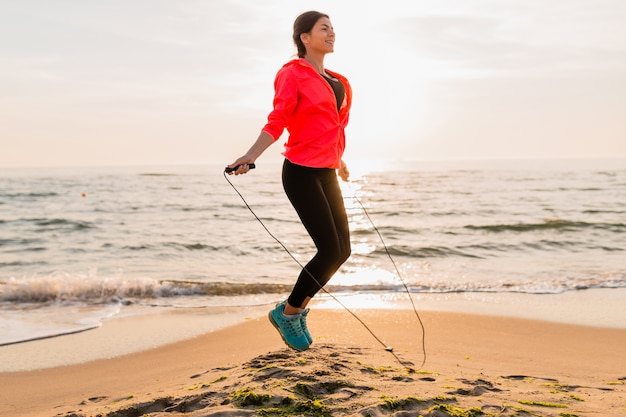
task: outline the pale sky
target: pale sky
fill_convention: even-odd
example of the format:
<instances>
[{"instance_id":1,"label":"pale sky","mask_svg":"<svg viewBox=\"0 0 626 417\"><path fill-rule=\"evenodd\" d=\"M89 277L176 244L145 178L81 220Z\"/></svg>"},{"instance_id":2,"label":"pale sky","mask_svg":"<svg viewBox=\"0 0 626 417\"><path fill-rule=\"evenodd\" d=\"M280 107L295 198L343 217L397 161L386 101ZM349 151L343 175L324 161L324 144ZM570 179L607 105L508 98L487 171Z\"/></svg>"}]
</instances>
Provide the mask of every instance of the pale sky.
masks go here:
<instances>
[{"instance_id":1,"label":"pale sky","mask_svg":"<svg viewBox=\"0 0 626 417\"><path fill-rule=\"evenodd\" d=\"M346 160L382 159L389 160L626 157L626 0L387 0L383 1L219 0L55 0L0 1L0 167L23 166L146 165L229 163L246 151L258 135L272 106L274 73L296 53L291 38L293 20L301 12L313 9L329 14L337 34L334 54L326 56L326 67L348 76L354 91L354 102L347 138ZM278 160L287 133L259 161Z\"/></svg>"}]
</instances>

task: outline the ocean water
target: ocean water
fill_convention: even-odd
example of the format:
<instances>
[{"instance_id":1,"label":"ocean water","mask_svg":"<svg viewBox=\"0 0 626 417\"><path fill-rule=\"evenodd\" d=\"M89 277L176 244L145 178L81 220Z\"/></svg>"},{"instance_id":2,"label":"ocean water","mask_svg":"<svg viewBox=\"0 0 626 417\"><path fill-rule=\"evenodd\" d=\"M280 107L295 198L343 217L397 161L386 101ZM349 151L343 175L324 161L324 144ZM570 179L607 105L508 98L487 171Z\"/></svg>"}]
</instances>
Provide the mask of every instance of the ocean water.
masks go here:
<instances>
[{"instance_id":1,"label":"ocean water","mask_svg":"<svg viewBox=\"0 0 626 417\"><path fill-rule=\"evenodd\" d=\"M223 176L221 165L166 167L0 169L0 346L95 328L105 319L121 316L132 310L145 312L171 308L248 307L268 306L286 295L299 272L299 266L263 228ZM351 224L353 255L326 287L339 297L382 295L391 303L404 292L403 280L415 297L427 294L523 294L538 295L583 293L596 290L615 291L626 288L626 160L578 161L456 162L354 167L352 181L342 186ZM262 163L248 175L229 178L267 228L288 248L297 261L305 263L315 250L283 192L280 180L280 162ZM400 278L387 254L396 263Z\"/></svg>"}]
</instances>

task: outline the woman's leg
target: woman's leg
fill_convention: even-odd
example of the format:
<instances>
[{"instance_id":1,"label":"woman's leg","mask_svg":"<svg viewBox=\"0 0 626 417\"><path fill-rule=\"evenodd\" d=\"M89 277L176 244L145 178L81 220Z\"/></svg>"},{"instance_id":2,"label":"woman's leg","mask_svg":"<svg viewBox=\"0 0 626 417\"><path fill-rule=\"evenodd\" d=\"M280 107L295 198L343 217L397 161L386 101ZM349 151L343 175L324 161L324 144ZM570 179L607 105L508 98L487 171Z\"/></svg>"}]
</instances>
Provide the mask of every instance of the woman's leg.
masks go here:
<instances>
[{"instance_id":1,"label":"woman's leg","mask_svg":"<svg viewBox=\"0 0 626 417\"><path fill-rule=\"evenodd\" d=\"M324 169L301 167L286 160L283 169L283 183L285 191L301 220L317 248L317 252L302 270L288 300L285 313L290 314L290 307L301 308L326 284L343 263L347 260L351 253L348 221L342 195L334 169Z\"/></svg>"}]
</instances>

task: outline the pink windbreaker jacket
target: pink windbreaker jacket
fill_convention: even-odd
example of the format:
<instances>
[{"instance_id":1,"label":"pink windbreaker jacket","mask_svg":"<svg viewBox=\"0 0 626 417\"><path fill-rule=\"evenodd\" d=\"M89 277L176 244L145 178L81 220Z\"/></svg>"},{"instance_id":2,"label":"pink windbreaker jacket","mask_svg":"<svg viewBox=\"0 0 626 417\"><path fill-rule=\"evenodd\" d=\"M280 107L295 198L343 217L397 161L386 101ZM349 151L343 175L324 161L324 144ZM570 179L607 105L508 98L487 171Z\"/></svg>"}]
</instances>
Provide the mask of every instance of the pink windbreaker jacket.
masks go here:
<instances>
[{"instance_id":1,"label":"pink windbreaker jacket","mask_svg":"<svg viewBox=\"0 0 626 417\"><path fill-rule=\"evenodd\" d=\"M341 81L345 88L345 96L339 112L334 92L328 83L306 59L296 59L285 64L278 72L274 83L275 93L273 104L274 108L268 117L268 122L262 130L277 140L286 128L289 134L283 154L287 159L296 164L316 168L340 168L341 159L345 148L345 135L344 130L348 122L352 98L352 90L346 78L336 72L325 71Z\"/></svg>"}]
</instances>

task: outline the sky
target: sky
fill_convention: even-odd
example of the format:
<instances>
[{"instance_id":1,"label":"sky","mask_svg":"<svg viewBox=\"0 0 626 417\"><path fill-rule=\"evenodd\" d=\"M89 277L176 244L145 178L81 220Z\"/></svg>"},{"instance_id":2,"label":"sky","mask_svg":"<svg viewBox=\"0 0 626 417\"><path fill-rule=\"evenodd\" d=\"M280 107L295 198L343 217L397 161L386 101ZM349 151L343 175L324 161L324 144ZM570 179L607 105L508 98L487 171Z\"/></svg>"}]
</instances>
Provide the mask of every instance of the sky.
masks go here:
<instances>
[{"instance_id":1,"label":"sky","mask_svg":"<svg viewBox=\"0 0 626 417\"><path fill-rule=\"evenodd\" d=\"M296 54L291 38L293 19L301 12L315 9L329 14L336 32L335 52L326 57L325 66L348 77L355 95L347 137L346 160L431 160L626 157L626 3L622 0L393 0L378 1L224 0L42 0L2 1L0 15L0 167L26 167L229 163L244 153L255 140L271 109L274 77L278 69ZM280 160L287 132L257 162Z\"/></svg>"}]
</instances>

